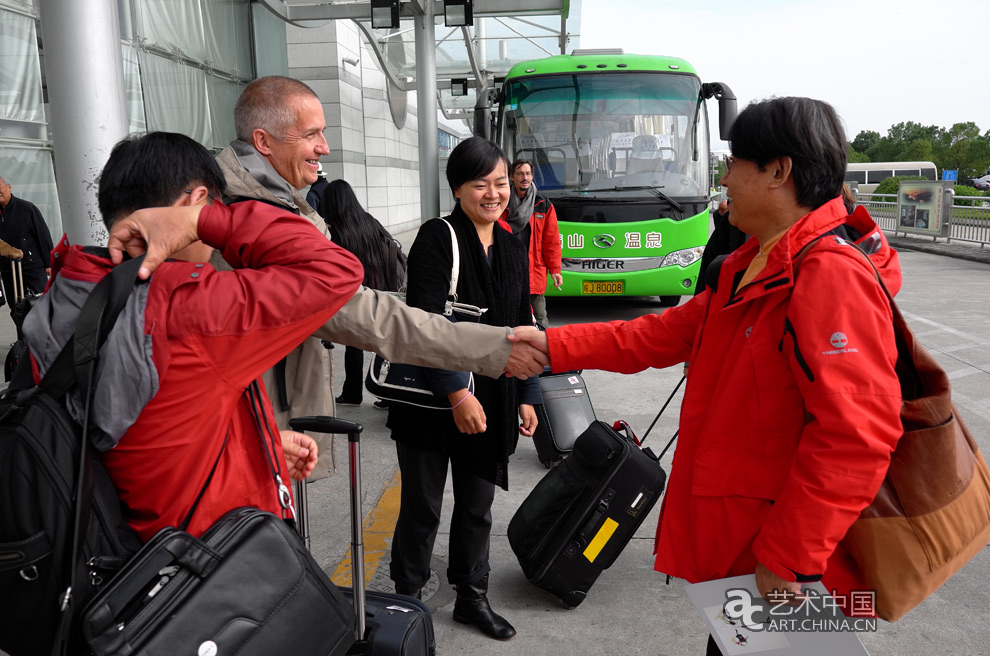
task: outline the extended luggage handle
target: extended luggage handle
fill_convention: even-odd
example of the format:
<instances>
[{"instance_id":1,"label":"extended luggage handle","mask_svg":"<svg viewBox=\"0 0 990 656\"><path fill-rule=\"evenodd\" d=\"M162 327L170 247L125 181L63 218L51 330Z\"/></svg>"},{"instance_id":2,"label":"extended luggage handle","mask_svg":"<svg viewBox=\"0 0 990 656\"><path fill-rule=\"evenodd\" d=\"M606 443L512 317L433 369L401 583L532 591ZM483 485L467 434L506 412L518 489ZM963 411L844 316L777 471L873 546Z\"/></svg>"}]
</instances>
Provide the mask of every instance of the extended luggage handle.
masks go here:
<instances>
[{"instance_id":1,"label":"extended luggage handle","mask_svg":"<svg viewBox=\"0 0 990 656\"><path fill-rule=\"evenodd\" d=\"M352 541L351 548L353 599L356 618L355 639L362 642L365 638L366 624L365 607L364 552L362 523L363 515L361 495L360 436L364 426L355 422L328 416L304 416L289 419L289 427L293 430L326 433L340 433L348 435L349 447L350 495Z\"/></svg>"},{"instance_id":2,"label":"extended luggage handle","mask_svg":"<svg viewBox=\"0 0 990 656\"><path fill-rule=\"evenodd\" d=\"M347 434L350 441L360 441L360 434L363 430L363 426L357 422L328 416L304 416L289 419L290 429L303 432L334 433Z\"/></svg>"},{"instance_id":3,"label":"extended luggage handle","mask_svg":"<svg viewBox=\"0 0 990 656\"><path fill-rule=\"evenodd\" d=\"M618 432L624 432L637 446L641 448L646 439L666 409L681 386L686 381L686 376L682 376L647 429L642 438L638 438L628 423L624 420L616 420L613 425L613 429ZM679 430L673 435L657 458L657 460L662 459L678 436Z\"/></svg>"}]
</instances>

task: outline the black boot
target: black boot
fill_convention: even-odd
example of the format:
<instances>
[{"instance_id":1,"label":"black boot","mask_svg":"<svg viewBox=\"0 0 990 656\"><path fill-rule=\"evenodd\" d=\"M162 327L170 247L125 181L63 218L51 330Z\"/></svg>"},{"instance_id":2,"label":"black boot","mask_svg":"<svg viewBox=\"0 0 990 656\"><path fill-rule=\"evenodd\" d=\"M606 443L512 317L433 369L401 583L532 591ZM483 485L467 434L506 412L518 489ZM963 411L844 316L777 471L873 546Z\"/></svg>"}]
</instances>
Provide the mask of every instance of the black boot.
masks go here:
<instances>
[{"instance_id":1,"label":"black boot","mask_svg":"<svg viewBox=\"0 0 990 656\"><path fill-rule=\"evenodd\" d=\"M475 583L471 584L462 584L455 586L457 596L453 611L453 619L460 623L473 625L491 638L502 640L508 640L516 636L516 631L509 622L492 610L487 595L489 577L487 575Z\"/></svg>"},{"instance_id":2,"label":"black boot","mask_svg":"<svg viewBox=\"0 0 990 656\"><path fill-rule=\"evenodd\" d=\"M417 599L422 600L422 587L415 588L407 586L396 581L394 585L396 593L416 598Z\"/></svg>"}]
</instances>

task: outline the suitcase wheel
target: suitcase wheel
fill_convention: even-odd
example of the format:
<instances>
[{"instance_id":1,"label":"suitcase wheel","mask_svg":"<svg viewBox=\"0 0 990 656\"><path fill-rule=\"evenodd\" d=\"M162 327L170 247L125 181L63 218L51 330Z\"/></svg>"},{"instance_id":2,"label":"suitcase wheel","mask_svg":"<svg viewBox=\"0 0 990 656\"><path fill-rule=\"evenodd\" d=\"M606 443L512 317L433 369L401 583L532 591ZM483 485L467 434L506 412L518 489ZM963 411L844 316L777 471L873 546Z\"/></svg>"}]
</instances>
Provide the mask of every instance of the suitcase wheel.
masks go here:
<instances>
[{"instance_id":1,"label":"suitcase wheel","mask_svg":"<svg viewBox=\"0 0 990 656\"><path fill-rule=\"evenodd\" d=\"M561 596L561 598L565 605L566 609L570 610L575 608L581 604L585 600L587 593L583 591L571 591Z\"/></svg>"}]
</instances>

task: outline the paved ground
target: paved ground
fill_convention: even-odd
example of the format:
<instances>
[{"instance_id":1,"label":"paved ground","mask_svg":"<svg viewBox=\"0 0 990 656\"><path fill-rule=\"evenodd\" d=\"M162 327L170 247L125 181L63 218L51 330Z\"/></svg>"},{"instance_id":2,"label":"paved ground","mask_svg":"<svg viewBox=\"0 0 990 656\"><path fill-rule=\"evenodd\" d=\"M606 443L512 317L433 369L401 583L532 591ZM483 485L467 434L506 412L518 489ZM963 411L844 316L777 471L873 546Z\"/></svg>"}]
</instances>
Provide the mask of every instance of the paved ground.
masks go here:
<instances>
[{"instance_id":1,"label":"paved ground","mask_svg":"<svg viewBox=\"0 0 990 656\"><path fill-rule=\"evenodd\" d=\"M452 498L448 487L444 520L435 550L435 576L426 590L428 606L433 610L440 654L606 654L691 655L703 653L707 630L685 594L683 581L670 581L652 570L652 537L656 522L656 509L610 570L605 572L583 605L570 611L525 580L507 543L506 527L513 512L545 472L530 441L522 440L511 462L512 490L496 494L492 543L492 602L519 630L518 638L502 644L452 621L453 592L443 579L446 535ZM946 367L947 357L959 365L951 370L954 394L985 452L990 452L990 329L990 250L963 244L933 244L928 240L902 236L894 240L906 269L901 305L924 341ZM921 656L940 652L990 655L990 630L985 617L990 598L985 582L990 578L990 550L986 550L930 599L896 624L881 623L878 633L859 636L870 653ZM373 589L392 590L387 574L388 552L399 484L393 444L384 425L385 413L373 408L367 395L361 407L342 409L340 415L365 425L362 458L367 559L365 576ZM350 581L348 491L346 476L335 476L309 485L314 555L342 585ZM659 397L664 398L679 378L679 371L646 371L632 378L599 372L584 373L601 419L624 417L642 431L652 418ZM677 401L658 424L650 440L657 451L676 428ZM601 305L597 311L616 314L592 319L626 318L644 311L661 311L654 306L633 304ZM579 307L560 302L551 307L551 319L581 320ZM939 290L966 279L965 302L940 297ZM5 308L0 311L0 346L12 342L15 335ZM336 349L336 390L340 390L343 349ZM397 235L408 248L413 233ZM670 453L661 462L669 471ZM942 324L927 318L942 315Z\"/></svg>"}]
</instances>

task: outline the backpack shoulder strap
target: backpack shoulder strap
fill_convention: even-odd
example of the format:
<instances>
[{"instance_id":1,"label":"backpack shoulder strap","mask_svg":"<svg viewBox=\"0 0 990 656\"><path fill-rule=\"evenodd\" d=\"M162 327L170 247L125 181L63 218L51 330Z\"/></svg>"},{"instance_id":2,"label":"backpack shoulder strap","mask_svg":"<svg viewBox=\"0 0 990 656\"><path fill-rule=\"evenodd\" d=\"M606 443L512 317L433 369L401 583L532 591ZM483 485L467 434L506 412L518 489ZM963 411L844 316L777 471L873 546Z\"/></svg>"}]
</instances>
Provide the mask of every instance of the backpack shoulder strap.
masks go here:
<instances>
[{"instance_id":1,"label":"backpack shoulder strap","mask_svg":"<svg viewBox=\"0 0 990 656\"><path fill-rule=\"evenodd\" d=\"M143 254L118 266L100 280L85 302L77 320L76 331L63 348L38 386L60 401L74 384L78 384L83 394L84 410L77 478L76 501L68 584L65 590L60 592L61 617L52 653L64 652L67 647L71 621L74 613L72 592L77 583L75 563L79 560L82 540L87 530L91 510L92 468L89 440L89 418L98 353L126 302L137 279L137 274L144 259Z\"/></svg>"}]
</instances>

